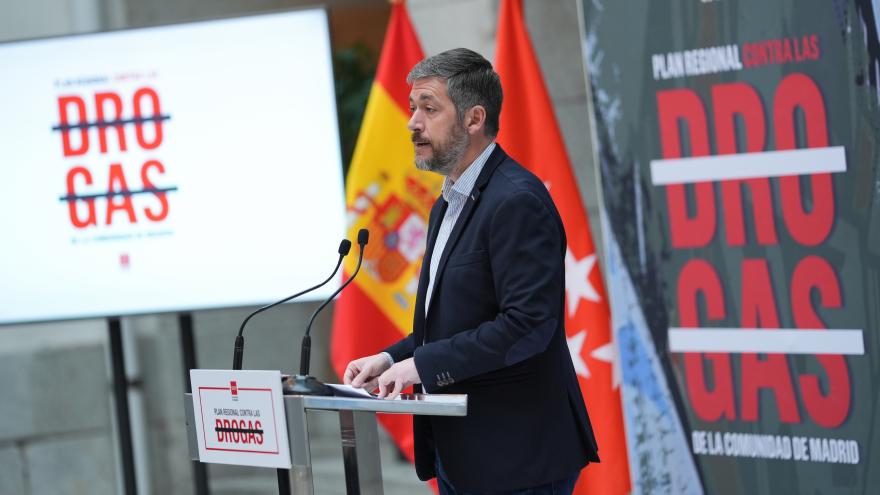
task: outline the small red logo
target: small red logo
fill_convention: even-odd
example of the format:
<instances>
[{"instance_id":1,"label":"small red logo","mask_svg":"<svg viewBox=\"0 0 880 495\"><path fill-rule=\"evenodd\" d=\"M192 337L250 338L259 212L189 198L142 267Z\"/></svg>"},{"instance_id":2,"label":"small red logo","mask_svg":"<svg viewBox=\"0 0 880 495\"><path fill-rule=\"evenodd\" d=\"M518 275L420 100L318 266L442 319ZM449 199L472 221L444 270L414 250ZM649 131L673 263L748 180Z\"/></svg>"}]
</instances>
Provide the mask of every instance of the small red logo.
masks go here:
<instances>
[{"instance_id":1,"label":"small red logo","mask_svg":"<svg viewBox=\"0 0 880 495\"><path fill-rule=\"evenodd\" d=\"M130 268L130 257L128 253L121 253L119 259L120 265L123 269L127 269Z\"/></svg>"},{"instance_id":2,"label":"small red logo","mask_svg":"<svg viewBox=\"0 0 880 495\"><path fill-rule=\"evenodd\" d=\"M230 381L230 388L232 396L232 400L235 401L239 400L238 399L238 391L237 382L233 380L234 381Z\"/></svg>"}]
</instances>

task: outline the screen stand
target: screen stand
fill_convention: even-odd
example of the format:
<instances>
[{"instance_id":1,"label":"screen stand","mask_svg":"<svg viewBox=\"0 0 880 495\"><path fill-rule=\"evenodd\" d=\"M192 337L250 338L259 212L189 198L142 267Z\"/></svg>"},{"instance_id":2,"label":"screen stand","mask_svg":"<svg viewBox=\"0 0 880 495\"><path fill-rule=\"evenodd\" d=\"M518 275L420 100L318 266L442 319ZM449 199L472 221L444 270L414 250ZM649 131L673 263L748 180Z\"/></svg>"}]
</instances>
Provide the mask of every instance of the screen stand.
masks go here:
<instances>
[{"instance_id":1,"label":"screen stand","mask_svg":"<svg viewBox=\"0 0 880 495\"><path fill-rule=\"evenodd\" d=\"M185 390L191 393L191 382L189 370L197 368L192 314L188 312L178 314L178 321L180 334L181 352L183 368ZM192 461L193 477L194 487L196 495L207 495L209 492L207 464L196 461Z\"/></svg>"},{"instance_id":2,"label":"screen stand","mask_svg":"<svg viewBox=\"0 0 880 495\"><path fill-rule=\"evenodd\" d=\"M122 342L121 323L119 317L110 317L108 321L108 332L110 351L117 428L119 440L120 458L122 462L123 480L126 495L136 495L137 491L136 484L135 470L128 398L128 380L126 374Z\"/></svg>"}]
</instances>

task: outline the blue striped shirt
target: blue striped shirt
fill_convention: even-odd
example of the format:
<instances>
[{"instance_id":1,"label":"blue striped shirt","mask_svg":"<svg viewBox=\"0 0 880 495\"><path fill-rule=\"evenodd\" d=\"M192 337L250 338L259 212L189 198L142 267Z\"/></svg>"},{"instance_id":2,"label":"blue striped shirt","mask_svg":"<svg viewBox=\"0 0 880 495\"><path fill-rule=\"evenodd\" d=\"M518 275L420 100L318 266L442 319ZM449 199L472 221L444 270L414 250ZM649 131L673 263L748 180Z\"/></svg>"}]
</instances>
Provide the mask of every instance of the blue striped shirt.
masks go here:
<instances>
[{"instance_id":1,"label":"blue striped shirt","mask_svg":"<svg viewBox=\"0 0 880 495\"><path fill-rule=\"evenodd\" d=\"M493 140L460 176L458 181L453 181L447 175L442 186L442 197L449 204L441 223L431 256L428 285L425 303L425 311L427 316L433 290L433 284L443 251L457 220L485 164L496 145Z\"/></svg>"}]
</instances>

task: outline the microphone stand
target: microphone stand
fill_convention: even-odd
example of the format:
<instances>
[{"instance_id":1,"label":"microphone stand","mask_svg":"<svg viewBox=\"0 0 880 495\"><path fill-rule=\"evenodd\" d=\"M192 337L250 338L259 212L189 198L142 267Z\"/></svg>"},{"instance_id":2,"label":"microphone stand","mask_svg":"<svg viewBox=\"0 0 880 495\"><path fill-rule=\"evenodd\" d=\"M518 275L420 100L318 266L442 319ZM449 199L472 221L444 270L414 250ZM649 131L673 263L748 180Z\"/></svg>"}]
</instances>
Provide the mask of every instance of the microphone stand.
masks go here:
<instances>
[{"instance_id":1,"label":"microphone stand","mask_svg":"<svg viewBox=\"0 0 880 495\"><path fill-rule=\"evenodd\" d=\"M247 316L242 323L235 341L233 363L232 370L241 370L242 367L244 342L243 333L245 326L252 317L264 311L305 294L323 286L331 280L337 272L342 262L344 257L348 255L351 245L350 241L343 239L338 249L339 257L335 268L329 277L319 284L276 302L260 308Z\"/></svg>"},{"instance_id":2,"label":"microphone stand","mask_svg":"<svg viewBox=\"0 0 880 495\"><path fill-rule=\"evenodd\" d=\"M233 370L241 370L243 358L243 349L244 345L243 332L246 324L255 315L321 287L327 283L334 277L342 263L344 257L348 255L352 243L345 238L340 244L338 251L339 257L336 265L330 276L319 284L276 302L260 308L248 315L242 323L235 341L233 364ZM290 495L291 489L289 469L276 469L279 491L280 495ZM328 390L324 395L330 395L329 388L317 381L311 377L306 377ZM290 395L286 388L286 381L282 381L282 386L284 395ZM363 247L364 242L361 246L361 251L358 266L359 270L363 253ZM310 389L319 389L313 384L309 384ZM340 291L338 289L331 299ZM361 238L360 234L358 240L360 245ZM309 367L306 367L306 375Z\"/></svg>"},{"instance_id":3,"label":"microphone stand","mask_svg":"<svg viewBox=\"0 0 880 495\"><path fill-rule=\"evenodd\" d=\"M352 282L359 272L363 259L365 247L368 242L369 234L368 229L361 229L358 234L358 243L360 248L358 261L354 273L326 300L313 313L308 324L307 329L302 341L301 352L300 370L299 374L287 378L282 385L282 394L287 395L308 395L329 396L333 395L332 389L309 374L311 342L310 329L317 315L346 287Z\"/></svg>"}]
</instances>

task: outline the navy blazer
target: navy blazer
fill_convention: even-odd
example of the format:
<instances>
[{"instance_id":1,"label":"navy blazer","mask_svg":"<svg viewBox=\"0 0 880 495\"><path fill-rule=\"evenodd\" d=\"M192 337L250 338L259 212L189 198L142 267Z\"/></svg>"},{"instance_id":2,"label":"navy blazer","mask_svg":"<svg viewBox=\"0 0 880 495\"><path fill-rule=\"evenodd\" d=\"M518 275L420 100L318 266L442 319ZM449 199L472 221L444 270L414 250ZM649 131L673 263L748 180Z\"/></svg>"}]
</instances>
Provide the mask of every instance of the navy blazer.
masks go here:
<instances>
[{"instance_id":1,"label":"navy blazer","mask_svg":"<svg viewBox=\"0 0 880 495\"><path fill-rule=\"evenodd\" d=\"M412 333L386 350L396 362L413 356L424 390L433 393L468 394L467 417L414 417L416 471L423 481L435 476L435 452L439 452L447 476L458 490L477 492L520 489L570 477L589 462L598 462L597 446L566 343L564 261L567 246L562 221L543 183L496 146L483 168L441 255L427 317L425 300L432 252L447 203L440 197L430 213L426 254L420 275Z\"/></svg>"}]
</instances>

